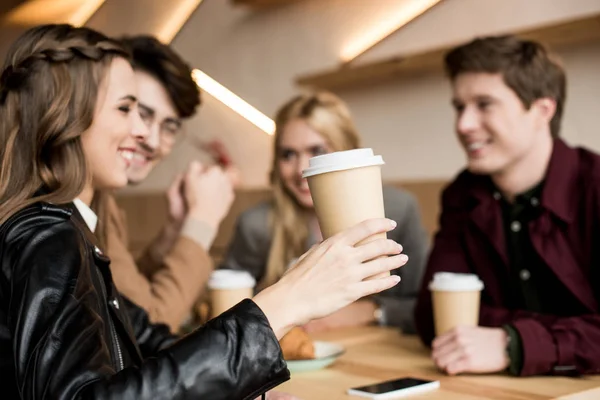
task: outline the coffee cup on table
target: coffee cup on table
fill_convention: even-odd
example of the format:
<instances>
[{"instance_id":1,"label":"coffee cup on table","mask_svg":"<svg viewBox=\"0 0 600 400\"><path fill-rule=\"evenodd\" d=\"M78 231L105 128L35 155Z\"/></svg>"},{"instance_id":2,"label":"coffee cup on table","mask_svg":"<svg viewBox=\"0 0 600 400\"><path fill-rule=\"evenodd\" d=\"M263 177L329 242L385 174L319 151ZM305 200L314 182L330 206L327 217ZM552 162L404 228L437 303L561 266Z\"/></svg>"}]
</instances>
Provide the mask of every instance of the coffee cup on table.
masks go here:
<instances>
[{"instance_id":1,"label":"coffee cup on table","mask_svg":"<svg viewBox=\"0 0 600 400\"><path fill-rule=\"evenodd\" d=\"M432 297L434 320L436 336L440 336L458 326L477 326L479 321L480 298L480 294L484 287L483 283L476 274L440 272L435 274L429 285L429 289Z\"/></svg>"},{"instance_id":2,"label":"coffee cup on table","mask_svg":"<svg viewBox=\"0 0 600 400\"><path fill-rule=\"evenodd\" d=\"M210 295L210 315L212 319L247 298L252 298L254 294L254 289L256 282L250 273L244 271L230 270L225 269L213 271L208 283L208 287Z\"/></svg>"},{"instance_id":3,"label":"coffee cup on table","mask_svg":"<svg viewBox=\"0 0 600 400\"><path fill-rule=\"evenodd\" d=\"M314 157L309 160L309 167L303 171L303 177L307 179L319 225L324 239L328 238L365 220L385 217L381 173L381 165L385 164L381 156L374 154L372 148L363 148L331 153ZM387 236L384 232L365 239L363 243ZM388 272L378 276L390 276Z\"/></svg>"}]
</instances>

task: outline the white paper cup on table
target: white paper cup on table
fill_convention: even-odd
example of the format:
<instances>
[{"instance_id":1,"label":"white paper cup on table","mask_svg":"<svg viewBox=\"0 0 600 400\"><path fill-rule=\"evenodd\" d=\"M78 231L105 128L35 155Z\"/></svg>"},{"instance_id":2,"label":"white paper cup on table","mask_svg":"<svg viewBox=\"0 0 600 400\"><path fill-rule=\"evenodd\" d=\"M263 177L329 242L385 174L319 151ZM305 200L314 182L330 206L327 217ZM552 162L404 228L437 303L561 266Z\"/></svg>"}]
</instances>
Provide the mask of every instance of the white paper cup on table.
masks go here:
<instances>
[{"instance_id":1,"label":"white paper cup on table","mask_svg":"<svg viewBox=\"0 0 600 400\"><path fill-rule=\"evenodd\" d=\"M385 164L381 156L374 154L371 148L363 148L331 153L311 158L307 169L303 171L303 177L307 179L321 231L324 239L328 238L365 220L385 217L381 175L381 165ZM385 238L387 234L383 233L367 238L364 243L380 238ZM386 272L383 276L390 275Z\"/></svg>"},{"instance_id":2,"label":"white paper cup on table","mask_svg":"<svg viewBox=\"0 0 600 400\"><path fill-rule=\"evenodd\" d=\"M480 294L484 287L483 283L475 274L440 272L435 274L429 286L432 297L435 329L437 337L458 326L477 326L479 321L480 298Z\"/></svg>"},{"instance_id":3,"label":"white paper cup on table","mask_svg":"<svg viewBox=\"0 0 600 400\"><path fill-rule=\"evenodd\" d=\"M252 298L254 294L254 289L256 282L250 273L245 271L229 270L224 269L214 271L211 276L208 283L208 287L210 294L210 313L212 319L247 298Z\"/></svg>"}]
</instances>

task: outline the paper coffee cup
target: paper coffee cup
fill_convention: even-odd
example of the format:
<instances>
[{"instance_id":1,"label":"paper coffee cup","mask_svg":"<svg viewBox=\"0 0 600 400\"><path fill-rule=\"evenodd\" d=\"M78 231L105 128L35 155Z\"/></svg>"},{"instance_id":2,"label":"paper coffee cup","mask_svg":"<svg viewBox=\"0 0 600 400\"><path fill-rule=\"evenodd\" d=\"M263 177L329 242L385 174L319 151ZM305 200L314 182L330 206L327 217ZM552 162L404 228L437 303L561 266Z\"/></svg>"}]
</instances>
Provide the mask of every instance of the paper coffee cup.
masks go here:
<instances>
[{"instance_id":1,"label":"paper coffee cup","mask_svg":"<svg viewBox=\"0 0 600 400\"><path fill-rule=\"evenodd\" d=\"M245 271L229 270L224 269L214 271L211 276L208 283L208 287L210 294L211 319L215 317L247 298L253 298L253 292L256 282L250 273Z\"/></svg>"},{"instance_id":2,"label":"paper coffee cup","mask_svg":"<svg viewBox=\"0 0 600 400\"><path fill-rule=\"evenodd\" d=\"M480 295L481 291L484 287L483 283L475 274L441 272L435 274L429 286L432 296L435 329L438 336L458 326L477 326L479 321Z\"/></svg>"},{"instance_id":3,"label":"paper coffee cup","mask_svg":"<svg viewBox=\"0 0 600 400\"><path fill-rule=\"evenodd\" d=\"M374 154L372 148L364 148L337 152L314 157L309 160L309 167L303 171L303 177L307 179L321 231L324 239L328 238L365 220L385 217L381 175L381 165L385 164L381 156ZM364 243L380 238L385 238L387 234L383 233L367 238Z\"/></svg>"}]
</instances>

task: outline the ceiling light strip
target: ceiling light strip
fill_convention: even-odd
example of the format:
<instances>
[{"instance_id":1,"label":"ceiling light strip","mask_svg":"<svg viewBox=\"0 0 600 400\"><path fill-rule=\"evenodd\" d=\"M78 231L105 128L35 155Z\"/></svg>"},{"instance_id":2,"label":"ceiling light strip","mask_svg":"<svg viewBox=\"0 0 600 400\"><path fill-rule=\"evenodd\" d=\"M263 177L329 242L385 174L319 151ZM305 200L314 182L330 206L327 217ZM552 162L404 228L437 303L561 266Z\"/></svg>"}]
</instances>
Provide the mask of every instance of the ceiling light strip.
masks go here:
<instances>
[{"instance_id":1,"label":"ceiling light strip","mask_svg":"<svg viewBox=\"0 0 600 400\"><path fill-rule=\"evenodd\" d=\"M91 17L105 2L105 0L29 0L17 6L3 18L5 22L12 25L33 26L42 24L57 23L68 23L78 27L84 25Z\"/></svg>"},{"instance_id":2,"label":"ceiling light strip","mask_svg":"<svg viewBox=\"0 0 600 400\"><path fill-rule=\"evenodd\" d=\"M385 18L379 21L373 26L366 31L362 32L342 49L340 56L341 60L346 63L350 62L383 40L402 27L428 10L440 2L442 0L408 0L395 10L390 11Z\"/></svg>"},{"instance_id":3,"label":"ceiling light strip","mask_svg":"<svg viewBox=\"0 0 600 400\"><path fill-rule=\"evenodd\" d=\"M164 25L159 28L156 36L162 43L170 43L185 24L192 14L199 6L203 0L179 0L178 5L173 10L170 16L164 24Z\"/></svg>"},{"instance_id":4,"label":"ceiling light strip","mask_svg":"<svg viewBox=\"0 0 600 400\"><path fill-rule=\"evenodd\" d=\"M105 2L105 0L86 0L69 18L69 23L74 26L80 27L84 25L95 13Z\"/></svg>"},{"instance_id":5,"label":"ceiling light strip","mask_svg":"<svg viewBox=\"0 0 600 400\"><path fill-rule=\"evenodd\" d=\"M275 125L274 121L249 104L241 98L200 70L194 69L192 72L192 77L198 86L203 90L208 93L269 135L273 135L275 131Z\"/></svg>"}]
</instances>

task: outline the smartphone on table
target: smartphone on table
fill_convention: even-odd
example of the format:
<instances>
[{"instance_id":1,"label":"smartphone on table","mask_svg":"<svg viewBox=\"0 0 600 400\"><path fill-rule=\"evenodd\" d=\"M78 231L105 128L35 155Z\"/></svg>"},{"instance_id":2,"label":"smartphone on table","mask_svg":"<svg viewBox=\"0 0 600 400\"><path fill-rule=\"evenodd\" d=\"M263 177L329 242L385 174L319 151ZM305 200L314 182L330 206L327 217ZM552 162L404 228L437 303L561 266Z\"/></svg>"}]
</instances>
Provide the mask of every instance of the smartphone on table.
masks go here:
<instances>
[{"instance_id":1,"label":"smartphone on table","mask_svg":"<svg viewBox=\"0 0 600 400\"><path fill-rule=\"evenodd\" d=\"M352 388L347 391L349 395L373 399L395 399L436 389L440 387L440 382L436 381L426 380L409 377L388 381L360 387Z\"/></svg>"}]
</instances>

